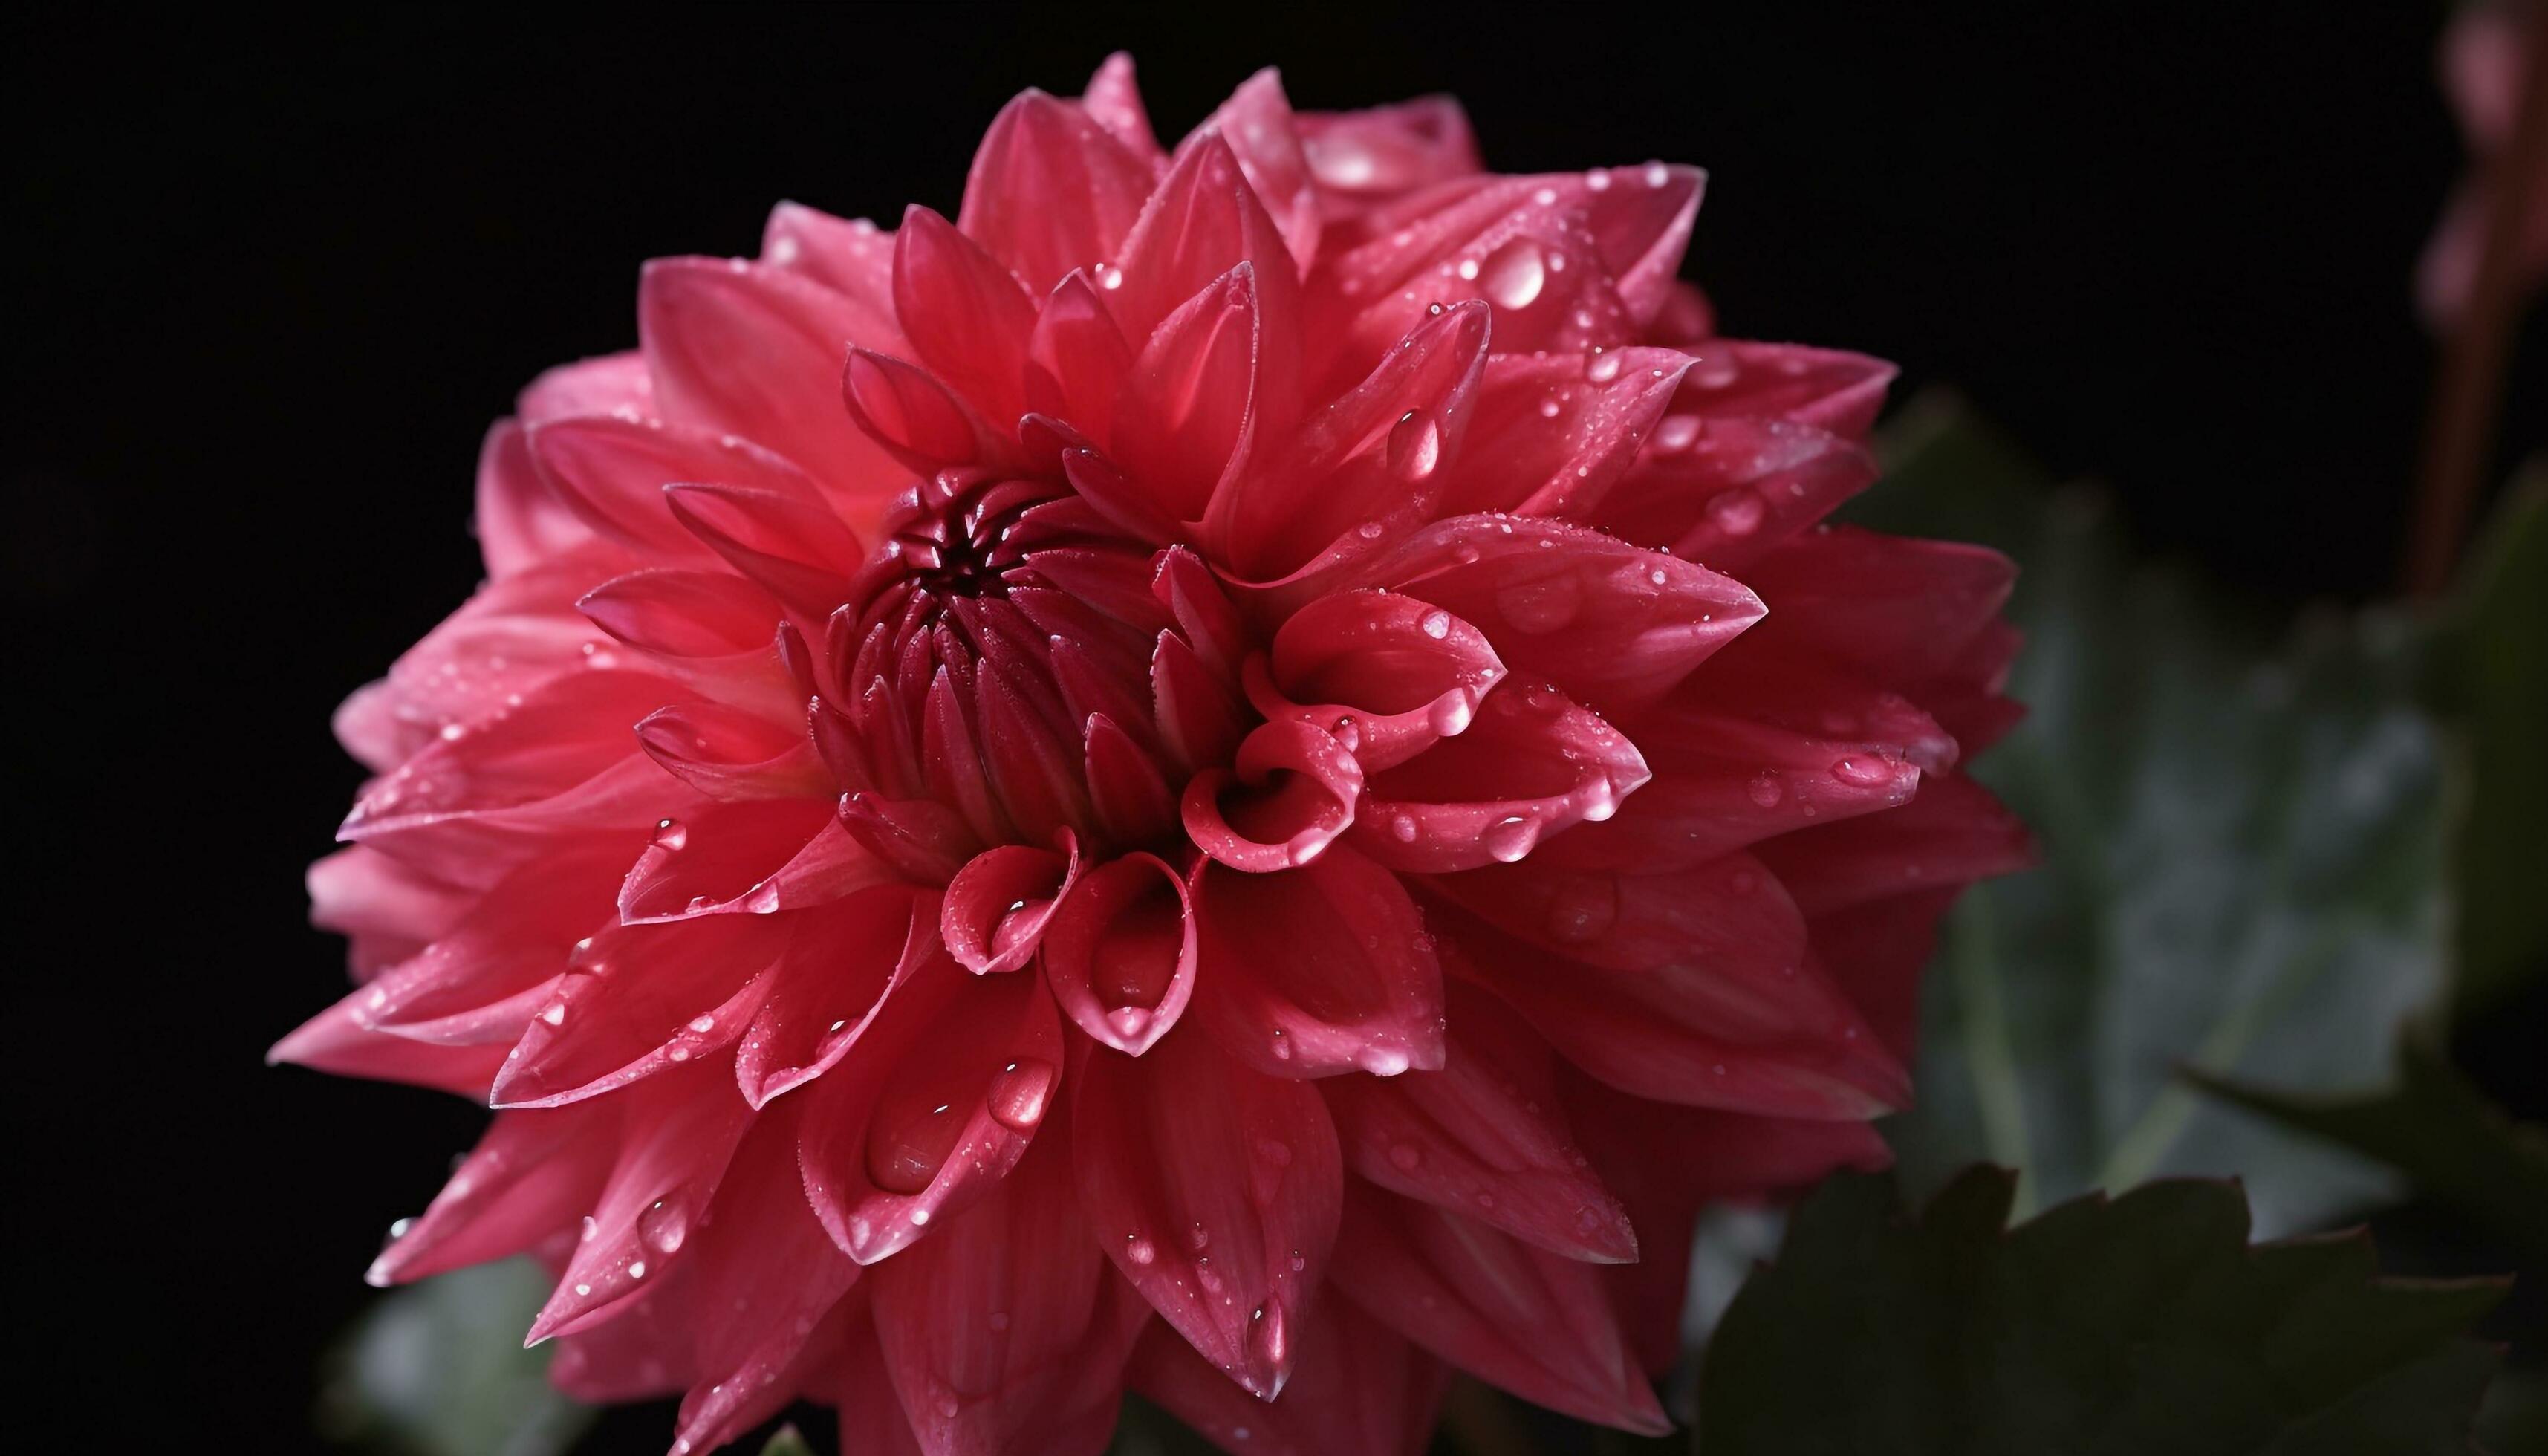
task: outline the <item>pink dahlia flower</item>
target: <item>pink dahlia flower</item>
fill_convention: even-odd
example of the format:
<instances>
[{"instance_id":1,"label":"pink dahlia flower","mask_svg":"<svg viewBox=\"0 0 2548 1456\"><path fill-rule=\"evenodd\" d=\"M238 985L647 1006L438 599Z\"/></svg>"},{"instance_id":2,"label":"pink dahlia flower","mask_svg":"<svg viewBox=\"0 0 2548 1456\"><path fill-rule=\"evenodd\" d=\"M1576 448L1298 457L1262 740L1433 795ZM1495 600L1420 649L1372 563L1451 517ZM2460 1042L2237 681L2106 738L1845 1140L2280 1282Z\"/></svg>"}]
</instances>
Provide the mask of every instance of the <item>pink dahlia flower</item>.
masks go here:
<instances>
[{"instance_id":1,"label":"pink dahlia flower","mask_svg":"<svg viewBox=\"0 0 2548 1456\"><path fill-rule=\"evenodd\" d=\"M892 231L782 204L756 258L658 260L639 287L639 349L545 374L487 439L477 489L487 587L340 710L338 736L376 774L312 881L318 922L350 935L357 989L277 1046L281 1059L461 1092L500 1109L483 1142L371 1270L385 1284L527 1250L558 1274L534 1326L568 1392L601 1402L684 1392L676 1452L713 1448L801 1395L838 1405L855 1451L1097 1451L1129 1384L1235 1452L1413 1452L1452 1368L1582 1418L1655 1431L1697 1208L1883 1159L1866 1119L1903 1102L1916 971L1957 886L2022 855L2021 833L1954 766L2007 725L2007 563L1988 552L1815 524L1872 473L1862 441L1891 371L1856 354L1710 337L1705 305L1676 278L1702 177L1663 163L1539 177L1485 174L1451 102L1312 116L1261 73L1172 152L1157 145L1120 56L1072 103L1030 91L992 124L955 221L913 208Z\"/></svg>"}]
</instances>

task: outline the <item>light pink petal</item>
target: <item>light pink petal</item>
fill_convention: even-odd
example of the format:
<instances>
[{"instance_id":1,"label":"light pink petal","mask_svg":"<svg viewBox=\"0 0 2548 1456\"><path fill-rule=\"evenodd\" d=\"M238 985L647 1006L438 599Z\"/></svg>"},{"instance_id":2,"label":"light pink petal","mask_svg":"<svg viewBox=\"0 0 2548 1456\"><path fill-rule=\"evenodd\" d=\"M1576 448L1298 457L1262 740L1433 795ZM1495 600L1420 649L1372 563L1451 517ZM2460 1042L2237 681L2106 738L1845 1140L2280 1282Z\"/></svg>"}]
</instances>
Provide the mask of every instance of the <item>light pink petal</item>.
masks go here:
<instances>
[{"instance_id":1,"label":"light pink petal","mask_svg":"<svg viewBox=\"0 0 2548 1456\"><path fill-rule=\"evenodd\" d=\"M1468 120L1455 99L1433 95L1395 105L1344 113L1300 113L1295 121L1327 217L1340 220L1435 183L1479 172L1483 166Z\"/></svg>"},{"instance_id":2,"label":"light pink petal","mask_svg":"<svg viewBox=\"0 0 2548 1456\"><path fill-rule=\"evenodd\" d=\"M1197 1011L1230 1056L1270 1076L1305 1078L1363 1071L1385 1076L1443 1064L1442 978L1422 918L1394 874L1341 845L1301 866L1270 873L1246 873L1209 863L1198 870L1193 895L1207 995Z\"/></svg>"},{"instance_id":3,"label":"light pink petal","mask_svg":"<svg viewBox=\"0 0 2548 1456\"><path fill-rule=\"evenodd\" d=\"M1133 58L1124 51L1111 52L1092 76L1079 102L1081 109L1137 157L1163 167L1167 157L1156 139L1138 89Z\"/></svg>"},{"instance_id":4,"label":"light pink petal","mask_svg":"<svg viewBox=\"0 0 2548 1456\"><path fill-rule=\"evenodd\" d=\"M526 426L572 415L605 414L626 417L646 417L657 413L654 383L641 351L631 351L592 357L547 369L517 396L515 412Z\"/></svg>"},{"instance_id":5,"label":"light pink petal","mask_svg":"<svg viewBox=\"0 0 2548 1456\"><path fill-rule=\"evenodd\" d=\"M919 360L969 403L994 428L1011 429L1026 409L1024 392L1029 336L1036 324L1038 308L1011 271L935 212L913 206L897 235L893 278L897 313Z\"/></svg>"},{"instance_id":6,"label":"light pink petal","mask_svg":"<svg viewBox=\"0 0 2548 1456\"><path fill-rule=\"evenodd\" d=\"M635 730L644 749L666 771L708 797L726 801L807 797L827 800L830 778L801 721L791 725L755 712L718 703L703 702L664 708L640 721ZM828 805L818 802L816 808L828 820Z\"/></svg>"},{"instance_id":7,"label":"light pink petal","mask_svg":"<svg viewBox=\"0 0 2548 1456\"><path fill-rule=\"evenodd\" d=\"M1657 427L1693 360L1674 350L1624 346L1588 354L1497 354L1487 364L1475 416L1443 513L1496 511L1579 519L1591 516Z\"/></svg>"},{"instance_id":8,"label":"light pink petal","mask_svg":"<svg viewBox=\"0 0 2548 1456\"><path fill-rule=\"evenodd\" d=\"M1721 570L1742 571L1765 553L1822 521L1834 508L1876 479L1871 451L1823 429L1782 419L1718 419L1672 413L1654 427L1644 454L1588 517L1588 522L1639 544L1657 546Z\"/></svg>"},{"instance_id":9,"label":"light pink petal","mask_svg":"<svg viewBox=\"0 0 2548 1456\"><path fill-rule=\"evenodd\" d=\"M774 207L765 227L761 263L805 276L843 296L855 312L851 336L869 347L898 353L903 351L902 337L894 317L891 277L895 233L864 219L845 220L797 203L781 202Z\"/></svg>"},{"instance_id":10,"label":"light pink petal","mask_svg":"<svg viewBox=\"0 0 2548 1456\"><path fill-rule=\"evenodd\" d=\"M1467 1218L1381 1191L1358 1179L1347 1182L1345 1223L1337 1243L1334 1277L1339 1291L1376 1320L1472 1375L1553 1410L1648 1435L1665 1435L1671 1428L1613 1308L1598 1268L1528 1245Z\"/></svg>"},{"instance_id":11,"label":"light pink petal","mask_svg":"<svg viewBox=\"0 0 2548 1456\"><path fill-rule=\"evenodd\" d=\"M892 879L891 873L851 839L824 798L747 799L703 809L682 819L661 823L646 851L628 870L618 893L619 918L632 926L704 916L767 915L829 902Z\"/></svg>"},{"instance_id":12,"label":"light pink petal","mask_svg":"<svg viewBox=\"0 0 2548 1456\"><path fill-rule=\"evenodd\" d=\"M1130 1055L1140 1055L1176 1025L1191 995L1199 959L1197 936L1186 883L1169 864L1147 854L1136 854L1098 866L1085 875L1052 917L1042 947L1043 969L1060 1010L1094 1040Z\"/></svg>"},{"instance_id":13,"label":"light pink petal","mask_svg":"<svg viewBox=\"0 0 2548 1456\"><path fill-rule=\"evenodd\" d=\"M1113 264L1098 277L1125 337L1140 346L1173 311L1244 263L1252 265L1269 376L1260 388L1287 420L1300 382L1270 372L1292 366L1300 338L1299 292L1288 247L1226 140L1208 134L1182 147L1166 177L1150 195Z\"/></svg>"},{"instance_id":14,"label":"light pink petal","mask_svg":"<svg viewBox=\"0 0 2548 1456\"><path fill-rule=\"evenodd\" d=\"M590 539L592 532L542 483L525 447L523 427L508 417L490 427L479 457L473 526L490 579L502 579L527 570Z\"/></svg>"},{"instance_id":15,"label":"light pink petal","mask_svg":"<svg viewBox=\"0 0 2548 1456\"><path fill-rule=\"evenodd\" d=\"M1230 1060L1208 1037L1190 1029L1161 1041L1139 1059L1095 1053L1078 1073L1071 1129L1081 1202L1097 1239L1123 1274L1202 1356L1247 1390L1269 1400L1280 1392L1293 1367L1313 1292L1320 1287L1334 1234L1341 1173L1334 1132L1316 1091L1299 1082L1259 1075Z\"/></svg>"},{"instance_id":16,"label":"light pink petal","mask_svg":"<svg viewBox=\"0 0 2548 1456\"><path fill-rule=\"evenodd\" d=\"M673 514L688 532L791 609L817 622L850 595L851 582L864 554L857 536L823 503L773 491L713 484L678 484L664 490Z\"/></svg>"},{"instance_id":17,"label":"light pink petal","mask_svg":"<svg viewBox=\"0 0 2548 1456\"><path fill-rule=\"evenodd\" d=\"M790 462L743 439L702 428L588 414L557 419L530 427L526 438L532 458L552 492L594 530L648 559L706 558L706 551L667 508L664 487L677 483L708 482L764 491L813 503L821 499L812 482Z\"/></svg>"},{"instance_id":18,"label":"light pink petal","mask_svg":"<svg viewBox=\"0 0 2548 1456\"><path fill-rule=\"evenodd\" d=\"M1638 1242L1623 1209L1579 1152L1559 1107L1555 1059L1547 1044L1511 1011L1476 988L1455 984L1449 988L1448 1046L1442 1069L1391 1078L1337 1077L1320 1083L1351 1170L1383 1188L1465 1215L1568 1258L1608 1264L1637 1259Z\"/></svg>"}]
</instances>

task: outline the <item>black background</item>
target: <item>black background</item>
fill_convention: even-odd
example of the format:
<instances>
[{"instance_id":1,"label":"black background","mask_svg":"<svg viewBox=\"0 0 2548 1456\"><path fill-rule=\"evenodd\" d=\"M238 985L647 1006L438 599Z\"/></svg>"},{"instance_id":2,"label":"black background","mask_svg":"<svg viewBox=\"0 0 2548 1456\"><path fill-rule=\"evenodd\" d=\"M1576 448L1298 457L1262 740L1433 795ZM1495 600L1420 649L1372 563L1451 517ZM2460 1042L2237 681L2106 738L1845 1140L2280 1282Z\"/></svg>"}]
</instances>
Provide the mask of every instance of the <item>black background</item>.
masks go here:
<instances>
[{"instance_id":1,"label":"black background","mask_svg":"<svg viewBox=\"0 0 2548 1456\"><path fill-rule=\"evenodd\" d=\"M973 141L1005 97L1028 84L1071 94L1110 47L1133 47L1161 134L1179 135L1258 63L1280 63L1296 105L1328 108L1454 90L1502 171L1676 158L1712 170L1691 266L1735 333L1852 346L1902 362L1905 391L1950 381L2058 467L2111 481L2143 544L2197 563L2268 607L2380 594L2393 579L2430 353L2409 313L2409 269L2461 159L2430 65L2437 5L2051 6L2052 13L1818 6L1686 7L1668 19L1546 1L1442 13L1218 6L1173 21L1104 10L705 12L660 21L347 14L298 24L135 12L9 36L6 514L10 897L8 1301L16 1342L40 1355L13 1404L15 1432L126 1428L136 1449L218 1438L288 1451L304 1437L318 1348L370 1296L357 1277L388 1221L421 1207L484 1114L432 1094L260 1067L264 1046L339 993L339 949L303 925L302 865L321 853L359 775L326 737L327 710L462 598L479 575L464 520L480 432L538 368L632 343L635 266L652 254L750 252L776 198L890 222L907 200L953 213ZM670 1427L660 1410L605 1425L592 1449L660 1451ZM2548 349L2533 318L2511 398L2548 400ZM2506 456L2548 441L2538 410L2514 410Z\"/></svg>"}]
</instances>

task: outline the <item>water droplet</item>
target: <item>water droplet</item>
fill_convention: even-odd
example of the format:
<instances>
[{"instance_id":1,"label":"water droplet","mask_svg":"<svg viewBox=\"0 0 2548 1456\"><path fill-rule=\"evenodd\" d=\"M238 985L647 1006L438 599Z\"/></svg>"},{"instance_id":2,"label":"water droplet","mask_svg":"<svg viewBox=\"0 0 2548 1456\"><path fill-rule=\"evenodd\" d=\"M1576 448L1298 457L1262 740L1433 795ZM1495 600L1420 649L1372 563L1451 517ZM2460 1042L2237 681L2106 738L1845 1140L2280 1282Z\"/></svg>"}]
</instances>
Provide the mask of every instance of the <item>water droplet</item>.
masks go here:
<instances>
[{"instance_id":1,"label":"water droplet","mask_svg":"<svg viewBox=\"0 0 2548 1456\"><path fill-rule=\"evenodd\" d=\"M687 1024L687 1028L691 1033L704 1035L714 1030L715 1022L712 1015L703 1014L691 1019Z\"/></svg>"},{"instance_id":2,"label":"water droplet","mask_svg":"<svg viewBox=\"0 0 2548 1456\"><path fill-rule=\"evenodd\" d=\"M539 1015L539 1020L552 1027L560 1026L565 1018L566 1009L563 1002L552 1002Z\"/></svg>"},{"instance_id":3,"label":"water droplet","mask_svg":"<svg viewBox=\"0 0 2548 1456\"><path fill-rule=\"evenodd\" d=\"M1393 425L1386 441L1385 458L1389 470L1402 481L1413 483L1430 476L1439 462L1441 442L1439 426L1431 411L1410 409Z\"/></svg>"},{"instance_id":4,"label":"water droplet","mask_svg":"<svg viewBox=\"0 0 2548 1456\"><path fill-rule=\"evenodd\" d=\"M1515 863L1526 857L1535 845L1539 831L1537 821L1527 818L1515 816L1504 818L1487 827L1482 834L1482 843L1492 857L1502 863Z\"/></svg>"},{"instance_id":5,"label":"water droplet","mask_svg":"<svg viewBox=\"0 0 2548 1456\"><path fill-rule=\"evenodd\" d=\"M1008 1063L993 1077L985 1099L993 1119L1014 1131L1025 1132L1039 1125L1046 1113L1049 1093L1055 1079L1056 1069L1051 1063L1038 1058L1026 1058Z\"/></svg>"},{"instance_id":6,"label":"water droplet","mask_svg":"<svg viewBox=\"0 0 2548 1456\"><path fill-rule=\"evenodd\" d=\"M1890 782L1894 775L1889 767L1879 760L1872 758L1844 758L1835 763L1830 770L1832 776L1840 782L1859 787L1873 787Z\"/></svg>"},{"instance_id":7,"label":"water droplet","mask_svg":"<svg viewBox=\"0 0 2548 1456\"><path fill-rule=\"evenodd\" d=\"M1667 416L1657 427L1654 437L1655 448L1660 452L1675 453L1688 449L1701 433L1702 420L1695 415L1680 414Z\"/></svg>"},{"instance_id":8,"label":"water droplet","mask_svg":"<svg viewBox=\"0 0 2548 1456\"><path fill-rule=\"evenodd\" d=\"M640 1211L637 1222L640 1238L660 1253L668 1255L678 1250L685 1239L689 1225L689 1213L686 1202L680 1190L676 1190Z\"/></svg>"},{"instance_id":9,"label":"water droplet","mask_svg":"<svg viewBox=\"0 0 2548 1456\"><path fill-rule=\"evenodd\" d=\"M1765 509L1758 497L1748 490L1737 488L1719 494L1708 502L1707 511L1711 520L1721 529L1731 535L1745 535L1760 526Z\"/></svg>"},{"instance_id":10,"label":"water droplet","mask_svg":"<svg viewBox=\"0 0 2548 1456\"><path fill-rule=\"evenodd\" d=\"M1784 797L1784 786L1776 776L1767 772L1754 776L1749 782L1747 789L1748 796L1758 806L1765 809L1776 807Z\"/></svg>"},{"instance_id":11,"label":"water droplet","mask_svg":"<svg viewBox=\"0 0 2548 1456\"><path fill-rule=\"evenodd\" d=\"M1422 1158L1421 1149L1411 1142L1398 1142L1389 1148L1388 1155L1392 1164L1402 1171L1411 1171L1421 1164Z\"/></svg>"},{"instance_id":12,"label":"water droplet","mask_svg":"<svg viewBox=\"0 0 2548 1456\"><path fill-rule=\"evenodd\" d=\"M1393 816L1391 823L1392 836L1403 843L1411 843L1417 838L1418 827L1413 817L1404 814Z\"/></svg>"},{"instance_id":13,"label":"water droplet","mask_svg":"<svg viewBox=\"0 0 2548 1456\"><path fill-rule=\"evenodd\" d=\"M686 828L679 821L671 817L659 820L651 841L655 847L671 852L678 852L686 845Z\"/></svg>"},{"instance_id":14,"label":"water droplet","mask_svg":"<svg viewBox=\"0 0 2548 1456\"><path fill-rule=\"evenodd\" d=\"M630 1263L627 1271L629 1276L632 1280L644 1278L648 1271L648 1266L642 1259Z\"/></svg>"},{"instance_id":15,"label":"water droplet","mask_svg":"<svg viewBox=\"0 0 2548 1456\"><path fill-rule=\"evenodd\" d=\"M1616 379L1621 372L1623 360L1619 354L1594 346L1587 356L1585 374L1588 381L1596 384L1606 384Z\"/></svg>"},{"instance_id":16,"label":"water droplet","mask_svg":"<svg viewBox=\"0 0 2548 1456\"><path fill-rule=\"evenodd\" d=\"M592 1215L587 1215L582 1219L580 1236L580 1241L589 1241L594 1237L598 1231L597 1222Z\"/></svg>"},{"instance_id":17,"label":"water droplet","mask_svg":"<svg viewBox=\"0 0 2548 1456\"><path fill-rule=\"evenodd\" d=\"M1537 244L1527 237L1515 237L1497 249L1480 264L1478 279L1482 291L1491 302L1507 309L1523 310L1540 297L1546 281L1544 261Z\"/></svg>"},{"instance_id":18,"label":"water droplet","mask_svg":"<svg viewBox=\"0 0 2548 1456\"><path fill-rule=\"evenodd\" d=\"M1426 637L1440 641L1447 637L1450 625L1449 613L1437 609L1426 613L1419 620L1419 628Z\"/></svg>"}]
</instances>

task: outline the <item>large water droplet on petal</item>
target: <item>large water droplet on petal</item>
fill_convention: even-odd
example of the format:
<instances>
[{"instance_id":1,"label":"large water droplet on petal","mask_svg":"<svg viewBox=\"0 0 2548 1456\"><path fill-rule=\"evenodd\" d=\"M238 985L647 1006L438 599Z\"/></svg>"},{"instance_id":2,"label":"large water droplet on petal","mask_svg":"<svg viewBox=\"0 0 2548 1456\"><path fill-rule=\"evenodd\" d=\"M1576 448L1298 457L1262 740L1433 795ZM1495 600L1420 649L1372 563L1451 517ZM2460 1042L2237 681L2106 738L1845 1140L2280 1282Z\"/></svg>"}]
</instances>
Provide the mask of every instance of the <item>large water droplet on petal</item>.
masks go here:
<instances>
[{"instance_id":1,"label":"large water droplet on petal","mask_svg":"<svg viewBox=\"0 0 2548 1456\"><path fill-rule=\"evenodd\" d=\"M1439 462L1441 443L1439 425L1430 410L1410 410L1394 424L1386 441L1385 456L1389 471L1403 481L1413 484L1431 475Z\"/></svg>"},{"instance_id":2,"label":"large water droplet on petal","mask_svg":"<svg viewBox=\"0 0 2548 1456\"><path fill-rule=\"evenodd\" d=\"M1514 863L1527 856L1536 843L1540 827L1534 819L1515 816L1502 819L1486 828L1482 836L1484 846L1492 857L1502 863Z\"/></svg>"},{"instance_id":3,"label":"large water droplet on petal","mask_svg":"<svg viewBox=\"0 0 2548 1456\"><path fill-rule=\"evenodd\" d=\"M1541 296L1546 280L1546 270L1542 254L1536 243L1525 237L1515 237L1499 248L1481 263L1478 278L1481 291L1492 303L1506 309L1519 310L1527 307Z\"/></svg>"},{"instance_id":4,"label":"large water droplet on petal","mask_svg":"<svg viewBox=\"0 0 2548 1456\"><path fill-rule=\"evenodd\" d=\"M1057 1069L1049 1062L1033 1057L1007 1063L994 1077L985 1099L992 1117L1006 1127L1023 1133L1037 1126L1044 1118Z\"/></svg>"}]
</instances>

